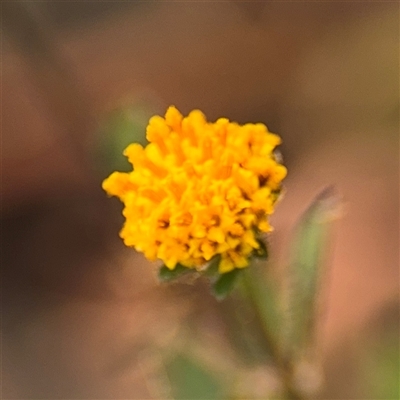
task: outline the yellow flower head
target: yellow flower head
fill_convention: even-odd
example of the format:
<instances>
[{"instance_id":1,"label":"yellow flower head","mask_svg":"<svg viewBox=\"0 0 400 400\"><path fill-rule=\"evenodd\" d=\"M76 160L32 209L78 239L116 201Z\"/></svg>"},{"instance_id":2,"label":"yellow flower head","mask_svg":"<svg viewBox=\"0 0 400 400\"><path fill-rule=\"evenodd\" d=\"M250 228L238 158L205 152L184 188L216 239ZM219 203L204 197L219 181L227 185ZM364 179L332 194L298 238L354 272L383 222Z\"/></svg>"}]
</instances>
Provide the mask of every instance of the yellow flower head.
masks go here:
<instances>
[{"instance_id":1,"label":"yellow flower head","mask_svg":"<svg viewBox=\"0 0 400 400\"><path fill-rule=\"evenodd\" d=\"M134 168L130 173L113 172L103 183L103 189L110 195L117 196L124 204L123 215L127 218L120 235L127 246L133 247L151 260L161 259L170 270L178 264L201 271L213 257L220 255L219 272L223 273L248 266L249 259L260 247L258 234L272 230L268 218L272 213L281 188L281 183L287 172L286 168L275 160L274 148L281 143L279 136L269 132L264 124L246 124L242 126L222 117L214 123L208 122L202 112L195 110L184 118L175 107L170 107L163 118L157 115L151 118L146 131L149 144L144 148L138 144L129 144L124 153Z\"/></svg>"}]
</instances>

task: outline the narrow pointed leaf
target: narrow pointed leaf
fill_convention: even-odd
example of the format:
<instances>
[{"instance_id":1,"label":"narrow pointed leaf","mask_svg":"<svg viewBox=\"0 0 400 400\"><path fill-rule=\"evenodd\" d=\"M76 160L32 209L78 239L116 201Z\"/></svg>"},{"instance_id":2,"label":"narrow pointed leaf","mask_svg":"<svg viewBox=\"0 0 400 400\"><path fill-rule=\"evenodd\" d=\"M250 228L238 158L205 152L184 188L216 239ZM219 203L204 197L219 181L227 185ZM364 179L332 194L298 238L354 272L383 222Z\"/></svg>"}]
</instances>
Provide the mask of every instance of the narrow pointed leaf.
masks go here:
<instances>
[{"instance_id":1,"label":"narrow pointed leaf","mask_svg":"<svg viewBox=\"0 0 400 400\"><path fill-rule=\"evenodd\" d=\"M227 296L228 296L234 287L236 282L239 275L243 270L235 269L227 273L222 274L213 285L212 288L213 293L218 300L223 300Z\"/></svg>"},{"instance_id":2,"label":"narrow pointed leaf","mask_svg":"<svg viewBox=\"0 0 400 400\"><path fill-rule=\"evenodd\" d=\"M170 269L166 266L164 265L160 268L158 276L159 276L159 280L163 282L167 282L178 278L186 274L193 272L193 270L182 265L178 264L177 264L174 269Z\"/></svg>"},{"instance_id":3,"label":"narrow pointed leaf","mask_svg":"<svg viewBox=\"0 0 400 400\"><path fill-rule=\"evenodd\" d=\"M295 229L294 236L291 246L291 260L288 270L289 288L284 340L285 350L290 357L302 350L306 351L310 344L314 335L316 307L321 275L326 263L331 239L331 229L333 221L338 217L339 199L334 189L330 187L320 193L300 219Z\"/></svg>"}]
</instances>

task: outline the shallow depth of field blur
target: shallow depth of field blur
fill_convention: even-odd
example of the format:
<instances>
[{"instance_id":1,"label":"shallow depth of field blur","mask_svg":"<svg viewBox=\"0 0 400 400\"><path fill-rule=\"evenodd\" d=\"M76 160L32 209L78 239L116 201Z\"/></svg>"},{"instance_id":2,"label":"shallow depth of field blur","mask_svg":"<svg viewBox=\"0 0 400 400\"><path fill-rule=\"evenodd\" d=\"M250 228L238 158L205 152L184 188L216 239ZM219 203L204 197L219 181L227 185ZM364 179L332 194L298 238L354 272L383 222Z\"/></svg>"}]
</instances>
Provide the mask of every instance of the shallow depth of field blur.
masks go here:
<instances>
[{"instance_id":1,"label":"shallow depth of field blur","mask_svg":"<svg viewBox=\"0 0 400 400\"><path fill-rule=\"evenodd\" d=\"M278 384L272 372L260 365L250 366L233 354L225 339L230 327L224 319L227 306L213 299L205 283L158 285L153 266L123 244L117 235L122 223L118 199L108 199L101 189L101 182L112 170L125 167L121 151L130 141L143 140L146 119L173 104L185 114L198 107L212 121L223 116L239 122L262 122L283 138L282 152L290 173L285 181L286 194L272 218L271 251L275 277L283 274L292 227L316 194L324 187L333 183L343 198L342 217L336 222L330 262L324 267L317 341L317 357L323 368L323 382L319 399L398 399L399 387L399 4L392 2L253 3L249 2L36 2L3 4L2 101L2 398L75 398L146 399L227 398L223 387L233 387L240 398L259 398Z\"/></svg>"}]
</instances>

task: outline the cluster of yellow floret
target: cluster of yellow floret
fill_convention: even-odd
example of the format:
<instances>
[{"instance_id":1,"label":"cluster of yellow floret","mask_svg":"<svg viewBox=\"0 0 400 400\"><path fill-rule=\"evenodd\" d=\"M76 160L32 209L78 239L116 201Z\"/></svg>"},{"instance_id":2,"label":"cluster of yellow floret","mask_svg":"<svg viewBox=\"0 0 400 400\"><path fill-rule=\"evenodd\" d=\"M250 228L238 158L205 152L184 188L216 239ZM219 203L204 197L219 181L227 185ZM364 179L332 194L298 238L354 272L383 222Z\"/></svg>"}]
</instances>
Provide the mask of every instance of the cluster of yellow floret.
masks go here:
<instances>
[{"instance_id":1,"label":"cluster of yellow floret","mask_svg":"<svg viewBox=\"0 0 400 400\"><path fill-rule=\"evenodd\" d=\"M148 143L145 147L138 144L129 144L124 153L134 168L130 173L114 172L103 183L104 190L109 194L119 197L124 204L123 216L127 219L120 234L127 246L133 247L151 260L161 259L168 268L173 269L178 263L188 268L203 269L214 256L220 255L219 272L225 273L237 268L246 267L252 254L260 248L258 237L261 232L268 232L272 230L268 219L273 210L281 188L281 181L287 174L286 168L277 161L274 155L274 148L281 143L279 136L269 132L264 124L246 124L242 126L222 117L214 123L208 122L202 112L195 110L185 117L174 107L170 107L163 118L159 116L152 117L146 130Z\"/></svg>"}]
</instances>

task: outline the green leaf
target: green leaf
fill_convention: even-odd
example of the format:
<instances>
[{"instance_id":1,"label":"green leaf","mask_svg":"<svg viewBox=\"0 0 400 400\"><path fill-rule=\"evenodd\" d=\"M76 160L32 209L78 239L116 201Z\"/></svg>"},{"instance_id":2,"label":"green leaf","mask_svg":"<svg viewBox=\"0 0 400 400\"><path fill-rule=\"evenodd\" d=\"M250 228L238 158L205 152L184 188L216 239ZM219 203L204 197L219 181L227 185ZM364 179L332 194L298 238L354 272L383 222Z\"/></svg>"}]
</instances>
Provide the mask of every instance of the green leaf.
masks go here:
<instances>
[{"instance_id":1,"label":"green leaf","mask_svg":"<svg viewBox=\"0 0 400 400\"><path fill-rule=\"evenodd\" d=\"M221 397L222 388L216 379L203 367L192 358L182 354L178 354L173 360L166 364L166 370L169 380L173 397L175 400L204 399L220 399Z\"/></svg>"},{"instance_id":2,"label":"green leaf","mask_svg":"<svg viewBox=\"0 0 400 400\"><path fill-rule=\"evenodd\" d=\"M350 359L346 364L345 368L351 372L357 371L353 378L358 384L359 394L359 398L382 399L400 399L400 358L399 325L399 300L397 295L390 300L383 302L379 308L373 313L357 336L357 343L351 343L351 349L354 353L355 357ZM347 351L342 348L342 352Z\"/></svg>"},{"instance_id":3,"label":"green leaf","mask_svg":"<svg viewBox=\"0 0 400 400\"><path fill-rule=\"evenodd\" d=\"M177 264L174 269L170 269L166 266L164 265L160 268L158 276L159 276L159 280L163 282L167 282L178 278L188 273L190 273L194 271L194 270L184 266L180 264Z\"/></svg>"},{"instance_id":4,"label":"green leaf","mask_svg":"<svg viewBox=\"0 0 400 400\"><path fill-rule=\"evenodd\" d=\"M317 297L319 290L321 273L327 260L331 238L331 230L333 221L338 218L339 198L333 187L328 187L317 196L307 211L303 214L295 228L294 237L291 244L291 261L288 269L289 291L284 340L285 351L289 357L301 351L307 351L313 339L315 324L315 317L317 305Z\"/></svg>"},{"instance_id":5,"label":"green leaf","mask_svg":"<svg viewBox=\"0 0 400 400\"><path fill-rule=\"evenodd\" d=\"M364 353L360 357L359 365L357 369L360 375L359 379L363 388L365 394L365 398L384 399L400 399L399 368L400 363L399 354L399 340L398 331L393 335L388 335L385 333L374 343L367 343L363 349Z\"/></svg>"},{"instance_id":6,"label":"green leaf","mask_svg":"<svg viewBox=\"0 0 400 400\"><path fill-rule=\"evenodd\" d=\"M235 269L231 271L223 274L222 274L212 286L212 290L214 295L218 300L222 300L228 296L234 287L236 282L239 275L242 270Z\"/></svg>"}]
</instances>

